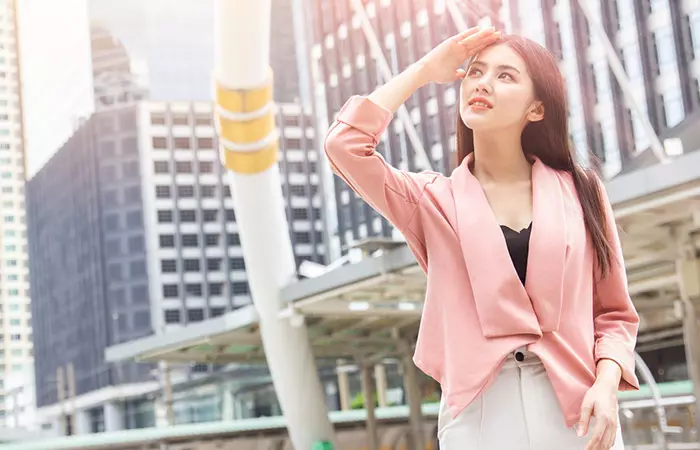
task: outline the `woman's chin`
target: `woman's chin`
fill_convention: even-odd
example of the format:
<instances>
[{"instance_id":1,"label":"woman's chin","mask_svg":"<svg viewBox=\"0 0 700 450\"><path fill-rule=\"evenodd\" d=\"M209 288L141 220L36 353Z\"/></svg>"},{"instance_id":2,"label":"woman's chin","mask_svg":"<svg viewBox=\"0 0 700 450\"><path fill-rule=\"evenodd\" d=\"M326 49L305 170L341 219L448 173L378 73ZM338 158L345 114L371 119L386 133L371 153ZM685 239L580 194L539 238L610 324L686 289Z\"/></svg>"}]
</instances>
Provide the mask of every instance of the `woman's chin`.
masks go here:
<instances>
[{"instance_id":1,"label":"woman's chin","mask_svg":"<svg viewBox=\"0 0 700 450\"><path fill-rule=\"evenodd\" d=\"M474 131L490 129L494 128L495 122L492 117L487 117L482 114L476 114L468 112L462 115L462 119L466 126Z\"/></svg>"}]
</instances>

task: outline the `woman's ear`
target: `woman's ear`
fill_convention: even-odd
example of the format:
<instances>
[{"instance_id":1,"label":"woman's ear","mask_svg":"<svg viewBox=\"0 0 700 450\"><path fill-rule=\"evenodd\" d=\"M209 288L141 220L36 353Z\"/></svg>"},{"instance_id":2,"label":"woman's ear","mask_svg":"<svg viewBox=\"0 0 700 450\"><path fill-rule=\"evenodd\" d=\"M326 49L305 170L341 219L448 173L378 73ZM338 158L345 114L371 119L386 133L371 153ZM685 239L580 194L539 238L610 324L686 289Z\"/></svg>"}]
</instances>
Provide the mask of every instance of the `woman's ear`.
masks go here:
<instances>
[{"instance_id":1,"label":"woman's ear","mask_svg":"<svg viewBox=\"0 0 700 450\"><path fill-rule=\"evenodd\" d=\"M531 107L527 115L528 122L537 122L543 120L544 116L544 104L540 101L535 101Z\"/></svg>"}]
</instances>

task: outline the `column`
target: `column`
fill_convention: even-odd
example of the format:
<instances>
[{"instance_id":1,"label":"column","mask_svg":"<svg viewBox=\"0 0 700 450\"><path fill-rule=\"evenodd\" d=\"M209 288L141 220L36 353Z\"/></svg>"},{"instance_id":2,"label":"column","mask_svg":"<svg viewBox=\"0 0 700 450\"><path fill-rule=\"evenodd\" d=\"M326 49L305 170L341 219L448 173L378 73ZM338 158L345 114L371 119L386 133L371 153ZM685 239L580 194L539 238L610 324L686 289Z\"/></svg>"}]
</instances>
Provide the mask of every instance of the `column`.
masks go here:
<instances>
[{"instance_id":1,"label":"column","mask_svg":"<svg viewBox=\"0 0 700 450\"><path fill-rule=\"evenodd\" d=\"M79 409L74 413L75 421L74 430L74 434L80 435L89 434L91 433L91 429L90 416L88 410L83 409Z\"/></svg>"},{"instance_id":2,"label":"column","mask_svg":"<svg viewBox=\"0 0 700 450\"><path fill-rule=\"evenodd\" d=\"M339 360L336 366L336 370L338 381L339 398L340 402L340 407L341 411L346 411L351 409L351 402L350 387L349 383L348 372L344 369L347 367L344 361Z\"/></svg>"},{"instance_id":3,"label":"column","mask_svg":"<svg viewBox=\"0 0 700 450\"><path fill-rule=\"evenodd\" d=\"M387 384L386 367L382 364L377 364L375 367L375 374L376 388L378 400L378 406L382 408L387 406L387 400L386 396L387 390Z\"/></svg>"},{"instance_id":4,"label":"column","mask_svg":"<svg viewBox=\"0 0 700 450\"><path fill-rule=\"evenodd\" d=\"M105 431L108 432L123 430L124 428L124 405L119 402L109 402L104 404L104 415Z\"/></svg>"},{"instance_id":5,"label":"column","mask_svg":"<svg viewBox=\"0 0 700 450\"><path fill-rule=\"evenodd\" d=\"M683 306L683 315L684 341L688 371L690 377L693 383L694 394L696 401L696 410L700 413L700 335L698 323L698 317L700 309L700 261L694 257L681 257L677 262L677 272L679 280L680 295Z\"/></svg>"},{"instance_id":6,"label":"column","mask_svg":"<svg viewBox=\"0 0 700 450\"><path fill-rule=\"evenodd\" d=\"M373 367L370 365L364 365L363 363L361 370L364 401L365 409L367 413L366 427L368 450L379 450L379 444L376 419L375 415L374 394L373 371Z\"/></svg>"},{"instance_id":7,"label":"column","mask_svg":"<svg viewBox=\"0 0 700 450\"><path fill-rule=\"evenodd\" d=\"M418 371L414 364L410 355L403 358L403 365L404 387L409 407L409 422L411 433L411 443L413 450L421 450L425 448L425 444L423 432L422 401L422 397L418 377Z\"/></svg>"}]
</instances>

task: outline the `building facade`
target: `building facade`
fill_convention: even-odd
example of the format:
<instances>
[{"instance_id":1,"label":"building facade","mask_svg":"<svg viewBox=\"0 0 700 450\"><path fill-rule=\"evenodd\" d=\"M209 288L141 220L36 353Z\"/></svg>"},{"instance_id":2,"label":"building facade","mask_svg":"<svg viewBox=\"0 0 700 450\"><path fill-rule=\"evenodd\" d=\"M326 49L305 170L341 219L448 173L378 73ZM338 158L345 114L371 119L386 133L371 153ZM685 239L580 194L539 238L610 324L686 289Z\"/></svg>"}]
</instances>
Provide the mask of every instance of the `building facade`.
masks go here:
<instances>
[{"instance_id":1,"label":"building facade","mask_svg":"<svg viewBox=\"0 0 700 450\"><path fill-rule=\"evenodd\" d=\"M106 364L103 357L106 347L155 333L178 330L185 325L221 315L251 302L231 194L220 160L213 123L213 105L208 102L141 102L130 106L96 112L27 184L30 263L34 297L36 372L37 417L43 423L58 427L63 433L100 431L148 425L144 415L143 396L159 389L158 371L150 364ZM315 139L308 112L293 104L280 106L278 125L281 137L280 168L297 263L307 260L325 263L317 153L306 148ZM185 380L218 369L207 365L174 367L177 376ZM76 405L75 415L62 416L61 404Z\"/></svg>"},{"instance_id":2,"label":"building facade","mask_svg":"<svg viewBox=\"0 0 700 450\"><path fill-rule=\"evenodd\" d=\"M27 251L24 186L26 159L23 125L18 40L18 17L14 2L3 2L0 6L0 310L2 314L0 321L0 426L8 425L6 401L11 377L32 367L32 332Z\"/></svg>"},{"instance_id":3,"label":"building facade","mask_svg":"<svg viewBox=\"0 0 700 450\"><path fill-rule=\"evenodd\" d=\"M602 162L602 172L608 177L653 161L648 148L651 142L638 115L626 105L621 88L608 64L602 40L588 24L577 0L507 0L487 2L455 2L457 8L448 8L449 0L435 2L388 0L362 2L362 9L354 9L351 2L332 2L325 0L308 0L313 22L312 66L316 87L315 94L320 130L326 129L346 100L353 94L367 95L386 80L384 62L392 76L399 73L457 30L456 23L463 21L469 26L485 23L500 24L506 32L524 35L549 48L558 58L567 82L570 111L570 134L580 160L587 164L590 151ZM601 22L625 69L632 89L661 139L679 138L687 152L700 148L700 133L696 132L700 105L700 3L696 0L675 1L663 0L615 0L588 2L595 20ZM398 113L377 148L391 165L416 172L428 168L421 163L420 152L405 130L412 125L432 163L432 169L448 174L451 170L459 88L457 83L453 85L429 85L418 90L405 104L411 120L404 122ZM337 244L346 251L349 244L370 237L402 237L336 177L331 196L337 207ZM370 45L375 39L382 51L373 52Z\"/></svg>"}]
</instances>

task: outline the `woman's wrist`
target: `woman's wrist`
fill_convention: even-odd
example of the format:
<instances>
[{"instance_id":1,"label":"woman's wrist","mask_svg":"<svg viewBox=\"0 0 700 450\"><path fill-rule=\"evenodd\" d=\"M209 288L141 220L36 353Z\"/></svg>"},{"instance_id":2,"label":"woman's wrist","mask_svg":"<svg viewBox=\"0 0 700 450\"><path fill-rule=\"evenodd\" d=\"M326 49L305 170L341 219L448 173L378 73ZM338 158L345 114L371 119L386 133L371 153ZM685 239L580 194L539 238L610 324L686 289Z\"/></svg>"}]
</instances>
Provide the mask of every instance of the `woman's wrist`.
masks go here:
<instances>
[{"instance_id":1,"label":"woman's wrist","mask_svg":"<svg viewBox=\"0 0 700 450\"><path fill-rule=\"evenodd\" d=\"M596 384L603 384L610 387L616 391L617 391L622 375L621 367L613 360L603 358L598 361L596 368Z\"/></svg>"}]
</instances>

